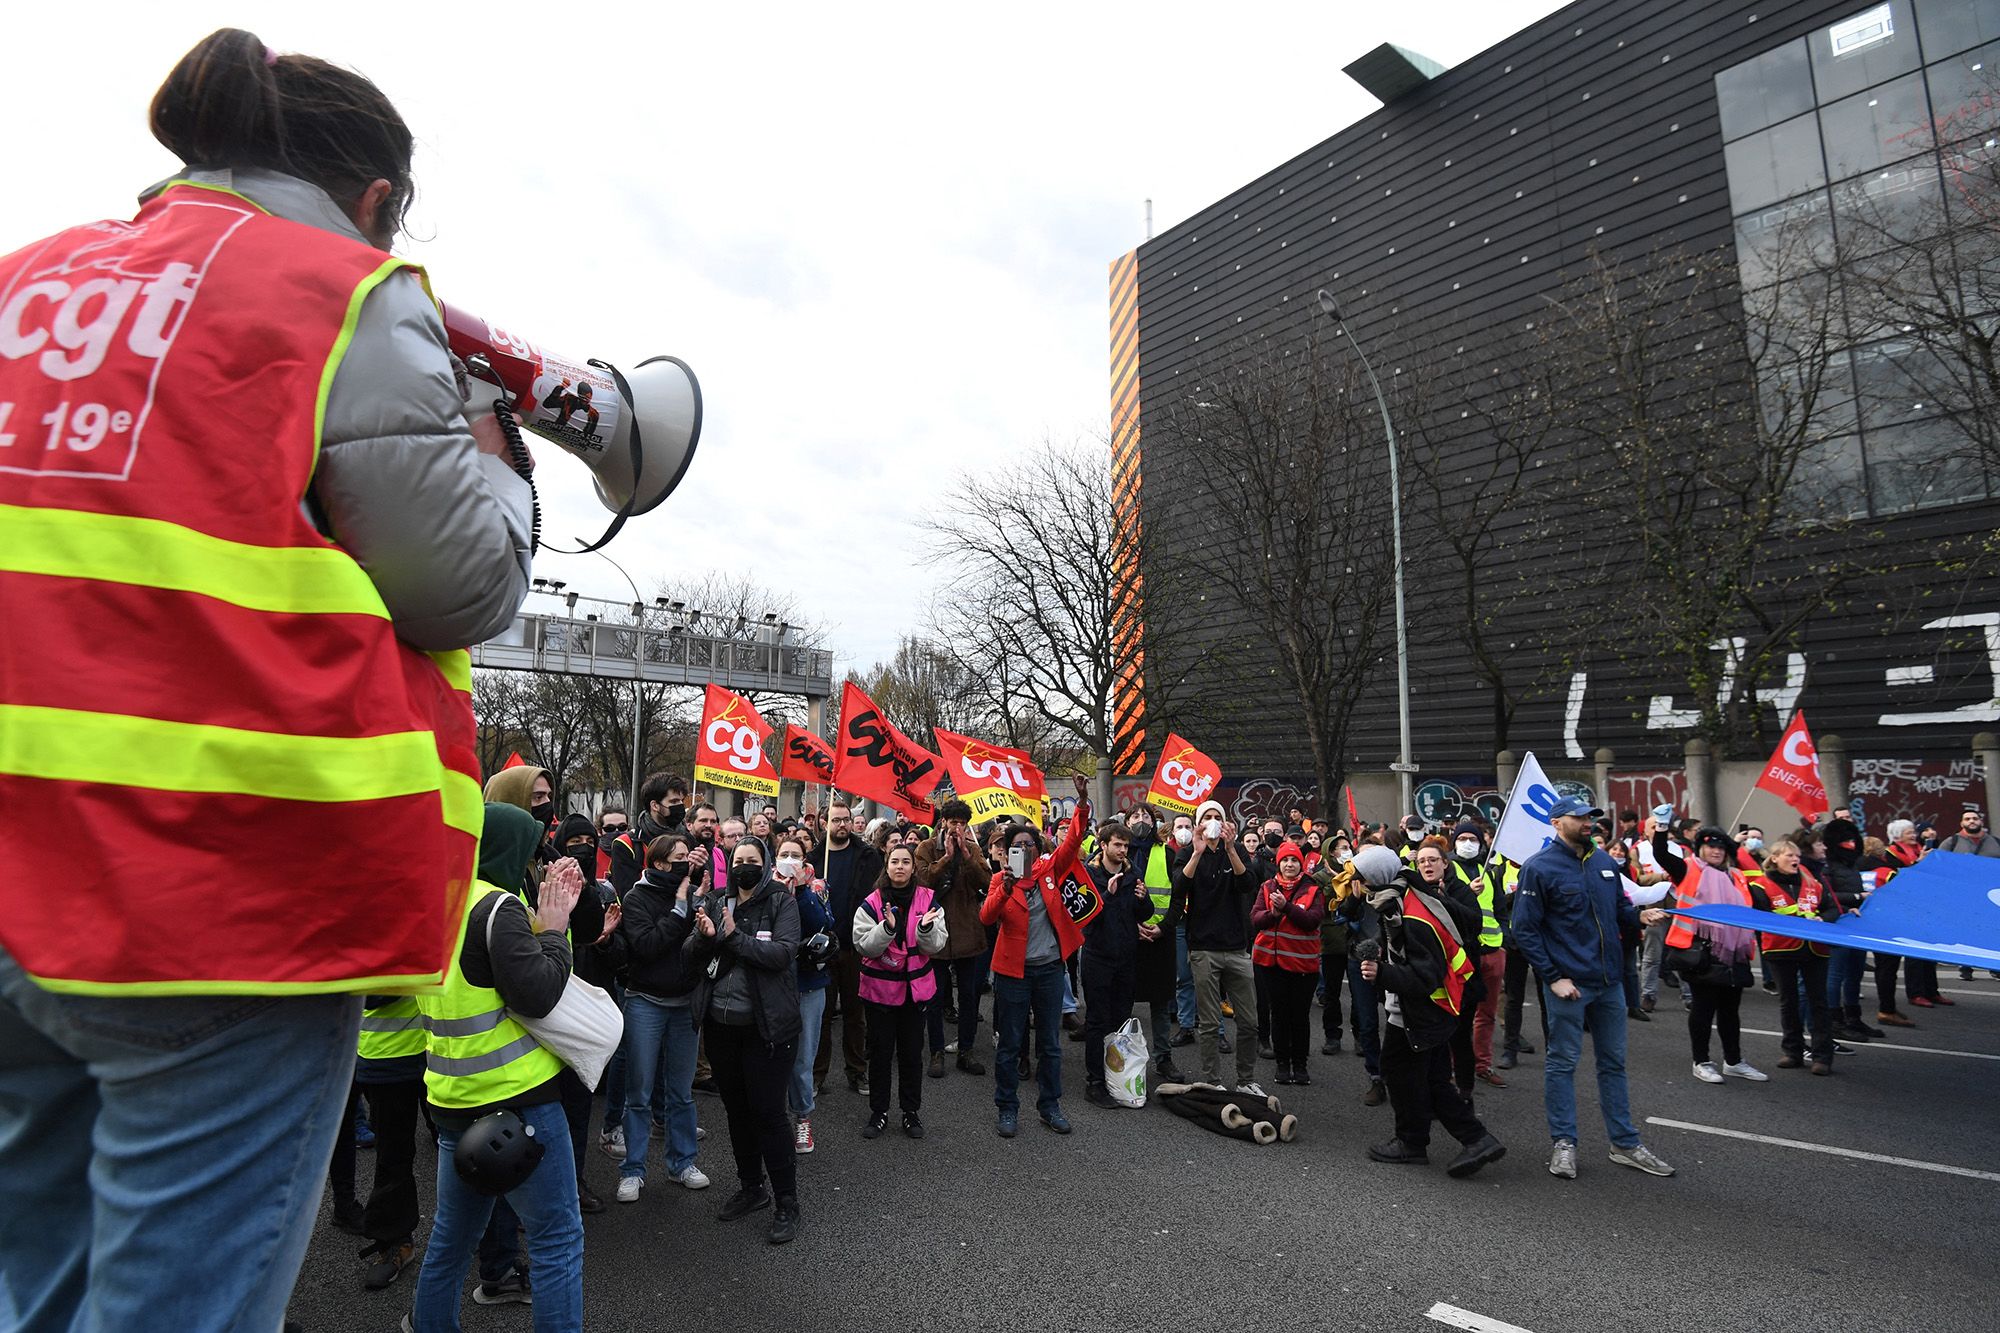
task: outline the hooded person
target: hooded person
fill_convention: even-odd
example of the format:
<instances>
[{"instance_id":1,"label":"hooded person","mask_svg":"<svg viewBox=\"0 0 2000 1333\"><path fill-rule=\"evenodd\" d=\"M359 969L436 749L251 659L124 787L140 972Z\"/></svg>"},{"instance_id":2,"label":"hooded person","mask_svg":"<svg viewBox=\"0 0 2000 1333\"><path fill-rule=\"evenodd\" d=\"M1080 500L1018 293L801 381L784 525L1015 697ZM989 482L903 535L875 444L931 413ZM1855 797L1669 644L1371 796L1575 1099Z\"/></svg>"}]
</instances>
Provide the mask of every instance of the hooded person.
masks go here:
<instances>
[{"instance_id":1,"label":"hooded person","mask_svg":"<svg viewBox=\"0 0 2000 1333\"><path fill-rule=\"evenodd\" d=\"M516 1016L543 1018L559 1004L572 969L567 912L586 887L568 865L554 868L538 904L527 905L527 871L545 829L512 802L487 802L474 888L457 957L441 991L416 997L429 1026L425 1087L430 1119L438 1133L437 1200L414 1299L416 1325L429 1328L453 1323L474 1249L507 1252L500 1271L512 1268L513 1236L525 1229L538 1307L581 1311L583 1242L575 1173L563 1168L571 1148L561 1083L567 1066L521 1026ZM458 1138L487 1113L514 1111L548 1147L548 1158L503 1200L511 1212L467 1186L453 1165ZM481 1254L482 1287L492 1286L488 1256Z\"/></svg>"},{"instance_id":2,"label":"hooded person","mask_svg":"<svg viewBox=\"0 0 2000 1333\"><path fill-rule=\"evenodd\" d=\"M1842 912L1858 911L1869 889L1861 868L1864 846L1862 831L1852 819L1838 816L1827 823L1822 832L1824 847L1824 869L1820 879L1838 900ZM1885 1035L1883 1029L1864 1024L1860 1002L1860 984L1867 957L1861 949L1835 948L1829 957L1827 969L1827 1008L1834 1021L1834 1036L1845 1040L1862 1041Z\"/></svg>"},{"instance_id":3,"label":"hooded person","mask_svg":"<svg viewBox=\"0 0 2000 1333\"><path fill-rule=\"evenodd\" d=\"M1380 994L1374 983L1364 978L1360 969L1361 957L1371 947L1379 958L1380 924L1370 904L1370 897L1392 887L1405 864L1398 854L1377 841L1362 845L1346 864L1349 872L1343 891L1335 897L1336 914L1348 927L1349 945L1345 973L1351 993L1351 1011L1354 1033L1369 1084L1363 1096L1364 1105L1379 1106L1387 1102L1387 1090L1381 1075ZM1364 940L1370 943L1357 951Z\"/></svg>"},{"instance_id":4,"label":"hooded person","mask_svg":"<svg viewBox=\"0 0 2000 1333\"><path fill-rule=\"evenodd\" d=\"M497 771L486 782L484 792L486 801L511 804L535 817L545 837L554 818L553 779L547 770L533 765L519 764ZM548 790L537 796L535 789L538 781L547 784Z\"/></svg>"}]
</instances>

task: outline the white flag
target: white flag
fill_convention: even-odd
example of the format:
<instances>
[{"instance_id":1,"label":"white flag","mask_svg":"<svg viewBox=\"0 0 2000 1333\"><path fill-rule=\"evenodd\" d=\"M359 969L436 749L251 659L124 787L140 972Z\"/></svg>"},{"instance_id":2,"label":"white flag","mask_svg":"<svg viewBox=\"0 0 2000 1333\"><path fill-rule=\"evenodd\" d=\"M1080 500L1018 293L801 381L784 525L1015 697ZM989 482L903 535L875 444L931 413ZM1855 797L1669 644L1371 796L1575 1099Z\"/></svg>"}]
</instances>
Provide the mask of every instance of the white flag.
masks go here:
<instances>
[{"instance_id":1,"label":"white flag","mask_svg":"<svg viewBox=\"0 0 2000 1333\"><path fill-rule=\"evenodd\" d=\"M1495 834L1494 849L1498 855L1520 865L1555 839L1549 812L1560 797L1553 784L1549 781L1532 752L1524 755L1507 807Z\"/></svg>"}]
</instances>

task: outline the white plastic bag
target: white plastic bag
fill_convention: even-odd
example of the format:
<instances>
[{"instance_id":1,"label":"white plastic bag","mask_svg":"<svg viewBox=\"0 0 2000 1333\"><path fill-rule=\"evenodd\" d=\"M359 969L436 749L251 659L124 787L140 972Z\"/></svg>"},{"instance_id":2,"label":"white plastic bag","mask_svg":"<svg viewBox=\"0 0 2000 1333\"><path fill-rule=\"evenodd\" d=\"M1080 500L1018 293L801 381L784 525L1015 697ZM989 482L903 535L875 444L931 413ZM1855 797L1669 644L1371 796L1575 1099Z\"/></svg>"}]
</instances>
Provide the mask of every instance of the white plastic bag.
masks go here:
<instances>
[{"instance_id":1,"label":"white plastic bag","mask_svg":"<svg viewBox=\"0 0 2000 1333\"><path fill-rule=\"evenodd\" d=\"M622 1011L606 991L570 973L557 1007L544 1017L533 1019L510 1010L509 1014L540 1043L576 1072L589 1089L594 1092L611 1058L621 1044L624 1022ZM486 924L485 936L490 955L493 927L501 900L496 894Z\"/></svg>"},{"instance_id":2,"label":"white plastic bag","mask_svg":"<svg viewBox=\"0 0 2000 1333\"><path fill-rule=\"evenodd\" d=\"M1110 1093L1120 1105L1131 1108L1144 1108L1147 1098L1147 1074L1150 1059L1148 1046L1139 1021L1134 1018L1128 1020L1105 1040L1104 1059L1106 1079Z\"/></svg>"}]
</instances>

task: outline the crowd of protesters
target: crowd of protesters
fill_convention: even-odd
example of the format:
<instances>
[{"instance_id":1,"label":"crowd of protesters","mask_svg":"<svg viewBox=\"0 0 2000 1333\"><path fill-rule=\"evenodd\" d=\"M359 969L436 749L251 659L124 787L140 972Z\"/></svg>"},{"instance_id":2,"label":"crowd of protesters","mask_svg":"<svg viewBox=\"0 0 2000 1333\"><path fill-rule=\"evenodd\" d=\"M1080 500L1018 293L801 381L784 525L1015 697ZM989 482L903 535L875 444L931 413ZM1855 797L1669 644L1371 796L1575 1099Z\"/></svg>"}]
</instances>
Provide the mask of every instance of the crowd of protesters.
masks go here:
<instances>
[{"instance_id":1,"label":"crowd of protesters","mask_svg":"<svg viewBox=\"0 0 2000 1333\"><path fill-rule=\"evenodd\" d=\"M1428 1164L1434 1125L1456 1140L1446 1173L1465 1178L1507 1154L1474 1103L1540 1049L1552 1176L1579 1174L1575 1075L1589 1034L1609 1161L1662 1177L1675 1171L1640 1141L1624 1071L1627 1023L1652 1023L1663 985L1681 994L1697 1081L1769 1081L1742 1047L1741 993L1761 981L1781 1002L1780 1068L1830 1074L1836 1055L1883 1033L1858 1006L1864 958L1786 935L1782 917L1835 920L1939 842L1909 820L1892 823L1881 842L1841 817L1771 838L1746 825L1731 833L1660 809L1610 818L1576 797L1555 803L1550 844L1518 866L1495 854L1486 820L1331 828L1296 810L1241 827L1212 799L1185 815L1140 808L1095 822L1081 778L1072 815L1053 827L1007 818L976 826L964 801L945 800L927 826L845 805L724 816L672 773L647 778L639 811L556 819L548 774L522 765L490 780L480 892L497 894L494 931L468 931L460 971L533 1018L572 973L607 988L624 1012L623 1041L596 1094L553 1058L499 1098L460 1095L436 1072L441 1041L409 1001L382 1000L365 1025L350 1116L332 1172L334 1226L369 1237L360 1280L381 1289L415 1263L418 1106L438 1139L439 1199L409 1327L453 1327L458 1287L476 1260L475 1301L533 1303L537 1328L579 1326L582 1216L607 1210L584 1181L590 1145L617 1161L617 1203L639 1201L657 1140L666 1182L701 1191L699 1093L719 1098L736 1184L715 1215L728 1223L768 1209L767 1241L786 1244L801 1232L800 1162L830 1141L821 1101L838 1051L855 1139L925 1138L924 1085L951 1073L991 1080L995 1134L1018 1136L1024 1083L1045 1130L1066 1136L1063 1039L1082 1043L1085 1102L1113 1111L1106 1042L1147 1005L1154 1086L1199 1082L1263 1098L1262 1066L1274 1086L1305 1086L1352 1042L1361 1103L1389 1107L1391 1130L1366 1156L1388 1166ZM511 1107L563 1149L490 1207L451 1181L454 1144L473 1114ZM1911 1026L1895 995L1899 969L1911 1008L1946 1006L1932 963L1875 958L1876 1024ZM1742 903L1774 915L1767 932L1697 922L1662 907ZM355 1135L378 1150L372 1196L354 1197ZM1968 814L1954 841L1966 850L2000 855L1977 815ZM1531 981L1542 1047L1521 1031ZM405 1033L393 1053L369 1029Z\"/></svg>"}]
</instances>

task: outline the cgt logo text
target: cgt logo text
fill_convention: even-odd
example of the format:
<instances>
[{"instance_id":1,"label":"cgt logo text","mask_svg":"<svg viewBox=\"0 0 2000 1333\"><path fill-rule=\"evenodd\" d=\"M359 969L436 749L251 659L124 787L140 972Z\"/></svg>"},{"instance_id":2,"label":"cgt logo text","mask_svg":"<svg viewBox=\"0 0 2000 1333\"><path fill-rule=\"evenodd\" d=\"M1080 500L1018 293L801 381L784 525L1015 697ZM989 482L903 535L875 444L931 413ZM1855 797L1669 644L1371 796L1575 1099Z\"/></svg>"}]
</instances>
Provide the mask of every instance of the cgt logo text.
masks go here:
<instances>
[{"instance_id":1,"label":"cgt logo text","mask_svg":"<svg viewBox=\"0 0 2000 1333\"><path fill-rule=\"evenodd\" d=\"M1181 762L1176 758L1163 764L1159 772L1160 781L1184 801L1193 804L1205 798L1214 784L1213 777Z\"/></svg>"},{"instance_id":2,"label":"cgt logo text","mask_svg":"<svg viewBox=\"0 0 2000 1333\"><path fill-rule=\"evenodd\" d=\"M168 331L181 309L191 303L197 288L193 266L175 261L151 278L98 276L76 281L60 276L45 276L20 286L0 307L0 355L12 361L35 356L38 368L51 379L69 382L91 375L100 368L130 314L124 345L136 356L157 361L173 341Z\"/></svg>"},{"instance_id":3,"label":"cgt logo text","mask_svg":"<svg viewBox=\"0 0 2000 1333\"><path fill-rule=\"evenodd\" d=\"M754 729L725 717L719 717L710 723L704 735L704 743L711 752L726 755L728 764L733 768L748 773L756 770L762 757L758 735Z\"/></svg>"},{"instance_id":4,"label":"cgt logo text","mask_svg":"<svg viewBox=\"0 0 2000 1333\"><path fill-rule=\"evenodd\" d=\"M1004 787L1015 793L1029 790L1032 784L1019 761L1003 759L997 756L976 761L969 751L964 757L960 766L965 776L970 782Z\"/></svg>"}]
</instances>

